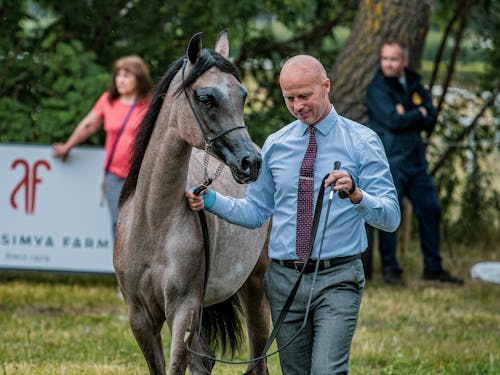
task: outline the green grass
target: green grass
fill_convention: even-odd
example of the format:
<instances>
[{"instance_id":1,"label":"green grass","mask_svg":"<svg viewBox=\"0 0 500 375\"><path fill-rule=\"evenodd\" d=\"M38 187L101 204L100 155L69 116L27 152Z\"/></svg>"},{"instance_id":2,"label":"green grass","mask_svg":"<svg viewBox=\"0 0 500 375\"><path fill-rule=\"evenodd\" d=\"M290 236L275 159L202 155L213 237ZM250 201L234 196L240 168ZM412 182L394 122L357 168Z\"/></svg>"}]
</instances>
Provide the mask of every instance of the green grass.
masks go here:
<instances>
[{"instance_id":1,"label":"green grass","mask_svg":"<svg viewBox=\"0 0 500 375\"><path fill-rule=\"evenodd\" d=\"M401 257L407 286L403 288L388 287L381 282L376 255L373 280L367 283L362 304L359 323L352 346L350 374L500 374L500 352L498 348L500 341L500 286L469 279L468 271L475 262L482 260L499 260L497 248L477 249L453 246L455 263L450 263L446 248L443 254L447 268L466 278L466 284L462 288L421 281L421 257L415 243L409 252ZM147 374L147 367L129 329L125 304L117 295L115 279L109 276L72 275L0 272L0 374ZM216 364L214 374L229 375L242 373L245 367ZM269 360L270 374L281 374L278 360L276 355ZM168 352L168 329L164 333L165 348ZM248 355L244 349L237 359L245 359Z\"/></svg>"},{"instance_id":2,"label":"green grass","mask_svg":"<svg viewBox=\"0 0 500 375\"><path fill-rule=\"evenodd\" d=\"M461 62L457 62L452 79L451 86L465 88L471 90L476 90L480 89L482 81L481 80L486 71L487 67L487 63L478 61L476 62L471 62L465 63ZM422 76L424 85L429 83L434 65L434 61L423 60L421 70L420 72ZM446 71L448 62L443 63L437 76L436 85L443 85Z\"/></svg>"}]
</instances>

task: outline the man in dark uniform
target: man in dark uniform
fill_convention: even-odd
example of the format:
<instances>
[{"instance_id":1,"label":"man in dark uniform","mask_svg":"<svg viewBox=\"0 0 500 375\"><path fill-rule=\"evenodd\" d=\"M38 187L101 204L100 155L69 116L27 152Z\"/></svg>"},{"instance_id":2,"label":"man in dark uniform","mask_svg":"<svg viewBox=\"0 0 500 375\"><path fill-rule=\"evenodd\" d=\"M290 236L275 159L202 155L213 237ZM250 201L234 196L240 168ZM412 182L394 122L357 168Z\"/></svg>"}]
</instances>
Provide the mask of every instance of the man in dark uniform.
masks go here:
<instances>
[{"instance_id":1,"label":"man in dark uniform","mask_svg":"<svg viewBox=\"0 0 500 375\"><path fill-rule=\"evenodd\" d=\"M436 123L437 115L430 95L421 83L421 76L407 68L408 56L406 48L400 42L388 42L383 45L381 51L380 67L367 91L366 102L369 118L369 127L379 135L385 148L401 206L403 195L410 199L419 222L419 226L424 265L423 279L459 284L464 282L443 269L440 253L440 208L431 177L427 172L428 165L425 156L425 149L421 135L422 130L430 134ZM382 269L385 282L392 285L403 285L401 276L402 270L396 257L397 233L379 231L379 248L382 264Z\"/></svg>"}]
</instances>

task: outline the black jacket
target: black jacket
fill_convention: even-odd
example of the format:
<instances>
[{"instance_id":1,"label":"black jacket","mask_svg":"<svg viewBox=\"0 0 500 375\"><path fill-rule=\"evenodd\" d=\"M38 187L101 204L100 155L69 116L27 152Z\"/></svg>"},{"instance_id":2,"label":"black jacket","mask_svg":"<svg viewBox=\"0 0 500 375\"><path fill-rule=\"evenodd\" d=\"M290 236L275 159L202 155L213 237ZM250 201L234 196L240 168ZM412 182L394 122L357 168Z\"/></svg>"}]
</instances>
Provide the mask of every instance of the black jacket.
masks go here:
<instances>
[{"instance_id":1,"label":"black jacket","mask_svg":"<svg viewBox=\"0 0 500 375\"><path fill-rule=\"evenodd\" d=\"M436 123L437 115L429 93L422 85L420 75L410 70L405 69L407 88L406 92L397 77L385 77L380 69L379 69L367 90L366 101L369 119L369 127L379 135L385 148L391 169L402 167L409 163L416 166L421 165L427 167L427 163L425 159L425 150L421 135L422 131L431 132ZM396 104L402 104L405 110L404 115L399 115L396 111ZM428 113L425 118L417 107L424 106Z\"/></svg>"}]
</instances>

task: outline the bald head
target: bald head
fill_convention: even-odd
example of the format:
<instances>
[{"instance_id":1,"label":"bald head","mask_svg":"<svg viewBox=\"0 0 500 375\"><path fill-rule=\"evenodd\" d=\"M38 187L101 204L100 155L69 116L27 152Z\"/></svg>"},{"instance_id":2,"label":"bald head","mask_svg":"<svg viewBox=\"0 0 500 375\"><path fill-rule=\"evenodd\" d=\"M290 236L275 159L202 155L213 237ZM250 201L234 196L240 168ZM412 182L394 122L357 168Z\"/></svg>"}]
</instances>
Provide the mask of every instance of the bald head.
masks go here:
<instances>
[{"instance_id":1,"label":"bald head","mask_svg":"<svg viewBox=\"0 0 500 375\"><path fill-rule=\"evenodd\" d=\"M299 55L288 59L283 66L280 75L280 84L285 103L291 114L301 121L311 126L316 124L327 116L330 111L331 105L329 101L330 82L323 66L316 58L308 55Z\"/></svg>"},{"instance_id":2,"label":"bald head","mask_svg":"<svg viewBox=\"0 0 500 375\"><path fill-rule=\"evenodd\" d=\"M315 80L321 81L327 77L326 71L322 64L315 57L308 55L298 55L293 57L286 61L281 70L280 77L280 85L283 81L297 76L297 74L301 76L306 75Z\"/></svg>"}]
</instances>

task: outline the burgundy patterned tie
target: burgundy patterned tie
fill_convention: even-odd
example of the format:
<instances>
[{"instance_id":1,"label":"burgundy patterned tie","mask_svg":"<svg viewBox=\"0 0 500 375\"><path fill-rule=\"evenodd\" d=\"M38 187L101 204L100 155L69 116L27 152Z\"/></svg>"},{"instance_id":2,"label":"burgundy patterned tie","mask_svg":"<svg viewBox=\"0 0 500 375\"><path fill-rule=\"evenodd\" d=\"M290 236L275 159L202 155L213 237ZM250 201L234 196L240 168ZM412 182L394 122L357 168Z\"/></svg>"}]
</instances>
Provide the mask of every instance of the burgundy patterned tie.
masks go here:
<instances>
[{"instance_id":1,"label":"burgundy patterned tie","mask_svg":"<svg viewBox=\"0 0 500 375\"><path fill-rule=\"evenodd\" d=\"M309 126L310 137L308 146L301 165L299 177L298 191L297 214L296 239L296 253L301 260L305 260L307 256L313 219L314 191L314 163L317 151L317 145L315 137L315 126Z\"/></svg>"}]
</instances>

